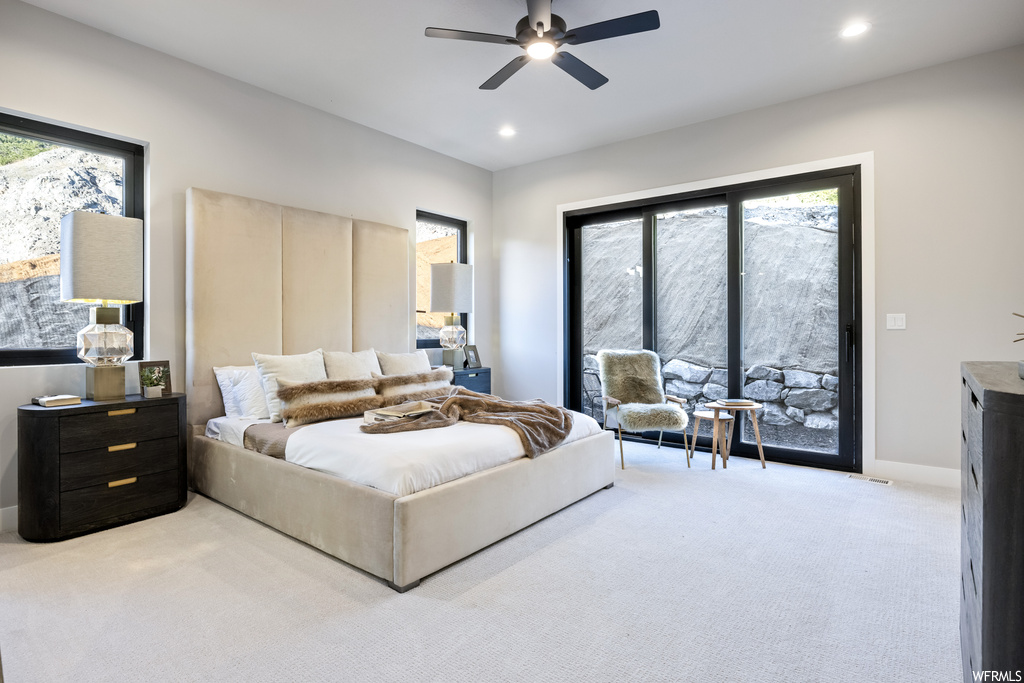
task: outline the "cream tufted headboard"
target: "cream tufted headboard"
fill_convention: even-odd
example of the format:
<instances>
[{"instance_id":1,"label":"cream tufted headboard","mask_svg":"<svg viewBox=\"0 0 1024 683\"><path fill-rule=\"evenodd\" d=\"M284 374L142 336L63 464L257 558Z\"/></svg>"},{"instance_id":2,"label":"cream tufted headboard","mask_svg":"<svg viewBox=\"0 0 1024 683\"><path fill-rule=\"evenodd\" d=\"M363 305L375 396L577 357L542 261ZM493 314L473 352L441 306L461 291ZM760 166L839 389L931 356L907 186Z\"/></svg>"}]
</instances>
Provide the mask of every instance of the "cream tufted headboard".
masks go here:
<instances>
[{"instance_id":1,"label":"cream tufted headboard","mask_svg":"<svg viewBox=\"0 0 1024 683\"><path fill-rule=\"evenodd\" d=\"M372 347L388 351L408 351L411 343L411 312L409 304L409 237L406 229L301 209L190 187L186 193L186 386L189 424L204 425L210 418L225 414L212 367L252 364L251 352L278 354L302 353L319 348L326 350L357 350Z\"/></svg>"}]
</instances>

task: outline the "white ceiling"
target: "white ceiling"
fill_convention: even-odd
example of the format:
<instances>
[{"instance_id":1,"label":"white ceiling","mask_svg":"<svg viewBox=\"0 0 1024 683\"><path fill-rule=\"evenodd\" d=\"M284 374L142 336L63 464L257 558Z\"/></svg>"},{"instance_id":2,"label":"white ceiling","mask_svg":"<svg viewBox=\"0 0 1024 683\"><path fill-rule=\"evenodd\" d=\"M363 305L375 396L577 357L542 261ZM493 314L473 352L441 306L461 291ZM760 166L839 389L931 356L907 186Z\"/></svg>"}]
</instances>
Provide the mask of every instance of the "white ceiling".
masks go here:
<instances>
[{"instance_id":1,"label":"white ceiling","mask_svg":"<svg viewBox=\"0 0 1024 683\"><path fill-rule=\"evenodd\" d=\"M591 92L549 62L531 62L496 91L480 91L477 87L522 50L512 46L425 38L427 25L514 36L514 24L526 13L526 0L176 0L169 2L130 0L28 0L30 4L492 171L863 82L946 61L1024 43L1024 0L554 0L553 8L571 28L651 9L660 11L661 30L564 48L610 78L609 84ZM857 17L872 22L873 30L855 40L837 37L843 24ZM496 132L506 124L519 131L513 138L500 138Z\"/></svg>"}]
</instances>

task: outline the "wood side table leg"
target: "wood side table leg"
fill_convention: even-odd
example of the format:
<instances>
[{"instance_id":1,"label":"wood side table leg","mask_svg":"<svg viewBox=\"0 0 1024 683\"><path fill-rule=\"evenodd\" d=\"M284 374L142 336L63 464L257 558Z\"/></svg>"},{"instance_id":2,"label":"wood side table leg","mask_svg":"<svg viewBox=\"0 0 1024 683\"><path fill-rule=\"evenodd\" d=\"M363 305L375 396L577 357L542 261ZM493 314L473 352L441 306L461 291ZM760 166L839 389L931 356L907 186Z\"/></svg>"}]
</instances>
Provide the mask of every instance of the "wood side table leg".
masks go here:
<instances>
[{"instance_id":1,"label":"wood side table leg","mask_svg":"<svg viewBox=\"0 0 1024 683\"><path fill-rule=\"evenodd\" d=\"M736 413L731 411L730 415L734 418L728 425L726 439L726 450L725 459L731 456L731 449L734 433L734 427L736 420ZM723 431L726 431L726 430L723 426Z\"/></svg>"},{"instance_id":2,"label":"wood side table leg","mask_svg":"<svg viewBox=\"0 0 1024 683\"><path fill-rule=\"evenodd\" d=\"M727 468L728 452L726 448L727 440L727 429L725 421L720 421L721 439L719 442L719 448L724 470Z\"/></svg>"},{"instance_id":3,"label":"wood side table leg","mask_svg":"<svg viewBox=\"0 0 1024 683\"><path fill-rule=\"evenodd\" d=\"M695 451L695 444L699 429L702 417L695 417L695 425L693 430L693 434L691 439L689 453L688 457L692 457Z\"/></svg>"},{"instance_id":4,"label":"wood side table leg","mask_svg":"<svg viewBox=\"0 0 1024 683\"><path fill-rule=\"evenodd\" d=\"M712 454L712 464L711 468L713 471L716 467L716 450L718 446L719 421L718 416L718 412L716 409L713 421Z\"/></svg>"},{"instance_id":5,"label":"wood side table leg","mask_svg":"<svg viewBox=\"0 0 1024 683\"><path fill-rule=\"evenodd\" d=\"M758 449L763 470L766 469L765 459L764 457L761 439L759 432L759 428L755 410L750 410L749 412L751 416L755 434Z\"/></svg>"}]
</instances>

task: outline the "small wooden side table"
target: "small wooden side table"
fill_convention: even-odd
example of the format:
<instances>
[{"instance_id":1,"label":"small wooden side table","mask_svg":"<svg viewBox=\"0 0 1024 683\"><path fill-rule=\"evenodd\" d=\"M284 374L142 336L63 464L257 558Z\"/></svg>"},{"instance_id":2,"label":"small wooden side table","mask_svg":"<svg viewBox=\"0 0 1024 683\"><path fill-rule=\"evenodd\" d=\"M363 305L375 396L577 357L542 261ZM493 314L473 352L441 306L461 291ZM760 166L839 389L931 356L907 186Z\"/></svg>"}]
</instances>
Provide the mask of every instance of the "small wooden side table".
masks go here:
<instances>
[{"instance_id":1,"label":"small wooden side table","mask_svg":"<svg viewBox=\"0 0 1024 683\"><path fill-rule=\"evenodd\" d=\"M753 403L749 405L729 405L713 402L705 405L706 409L714 410L717 428L718 414L722 411L728 412L734 419L739 411L749 411L753 426L758 450L760 457L762 468L766 468L761 439L759 432L759 427L756 414L756 410L761 409L764 405L757 403ZM733 425L730 425L727 441L726 455L723 458L723 468L728 458L731 448L733 433Z\"/></svg>"}]
</instances>

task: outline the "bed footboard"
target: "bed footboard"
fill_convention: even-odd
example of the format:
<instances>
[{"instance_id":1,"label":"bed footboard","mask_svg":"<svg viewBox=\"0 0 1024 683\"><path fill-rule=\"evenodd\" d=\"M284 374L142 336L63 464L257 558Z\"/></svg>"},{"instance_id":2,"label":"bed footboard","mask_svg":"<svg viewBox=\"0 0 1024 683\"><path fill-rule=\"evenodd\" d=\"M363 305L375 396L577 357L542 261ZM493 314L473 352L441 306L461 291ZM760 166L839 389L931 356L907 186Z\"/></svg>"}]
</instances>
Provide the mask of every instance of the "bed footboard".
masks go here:
<instances>
[{"instance_id":1,"label":"bed footboard","mask_svg":"<svg viewBox=\"0 0 1024 683\"><path fill-rule=\"evenodd\" d=\"M614 440L611 432L604 431L531 459L522 459L395 500L394 567L394 586L404 587L497 541L613 483L615 475Z\"/></svg>"}]
</instances>

